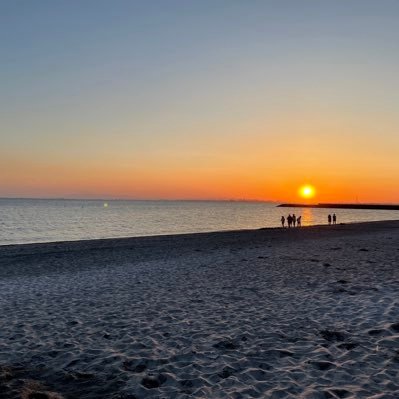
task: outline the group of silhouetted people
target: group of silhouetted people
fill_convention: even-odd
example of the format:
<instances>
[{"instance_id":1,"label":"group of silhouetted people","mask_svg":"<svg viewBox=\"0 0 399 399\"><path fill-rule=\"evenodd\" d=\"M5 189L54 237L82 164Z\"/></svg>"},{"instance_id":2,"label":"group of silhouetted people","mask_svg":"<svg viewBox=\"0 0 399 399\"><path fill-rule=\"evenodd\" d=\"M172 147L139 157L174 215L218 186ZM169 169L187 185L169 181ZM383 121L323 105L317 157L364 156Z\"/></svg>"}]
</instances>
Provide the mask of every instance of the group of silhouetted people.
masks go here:
<instances>
[{"instance_id":1,"label":"group of silhouetted people","mask_svg":"<svg viewBox=\"0 0 399 399\"><path fill-rule=\"evenodd\" d=\"M300 227L301 225L301 216L296 217L296 215L294 214L289 214L286 219L285 216L281 216L281 222L283 229L285 226L285 222L287 221L288 228L295 227ZM329 225L333 224L335 225L337 221L337 218L335 212L333 215L329 214L328 217L328 223Z\"/></svg>"},{"instance_id":2,"label":"group of silhouetted people","mask_svg":"<svg viewBox=\"0 0 399 399\"><path fill-rule=\"evenodd\" d=\"M287 224L289 228L294 227L300 227L301 225L301 216L296 217L296 216L294 213L293 215L289 214L287 217L287 219L283 216L281 218L282 227L285 227L285 222L287 221Z\"/></svg>"},{"instance_id":3,"label":"group of silhouetted people","mask_svg":"<svg viewBox=\"0 0 399 399\"><path fill-rule=\"evenodd\" d=\"M328 224L331 225L331 223L335 225L337 220L336 214L335 213L331 216L329 213L328 218Z\"/></svg>"}]
</instances>

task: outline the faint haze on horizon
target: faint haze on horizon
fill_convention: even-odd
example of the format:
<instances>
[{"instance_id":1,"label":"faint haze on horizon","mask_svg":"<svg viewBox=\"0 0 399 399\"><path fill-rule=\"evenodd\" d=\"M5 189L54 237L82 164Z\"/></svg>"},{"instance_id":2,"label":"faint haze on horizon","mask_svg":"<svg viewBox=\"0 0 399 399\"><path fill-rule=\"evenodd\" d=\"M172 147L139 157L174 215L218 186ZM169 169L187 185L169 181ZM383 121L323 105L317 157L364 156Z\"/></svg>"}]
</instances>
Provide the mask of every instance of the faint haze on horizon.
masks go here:
<instances>
[{"instance_id":1,"label":"faint haze on horizon","mask_svg":"<svg viewBox=\"0 0 399 399\"><path fill-rule=\"evenodd\" d=\"M313 0L229 1L126 1L19 1L5 0L0 3L0 140L0 197L126 198L141 199L241 199L301 202L297 195L298 186L309 183L316 187L317 194L312 202L399 202L399 78L399 0L354 0L327 2Z\"/></svg>"}]
</instances>

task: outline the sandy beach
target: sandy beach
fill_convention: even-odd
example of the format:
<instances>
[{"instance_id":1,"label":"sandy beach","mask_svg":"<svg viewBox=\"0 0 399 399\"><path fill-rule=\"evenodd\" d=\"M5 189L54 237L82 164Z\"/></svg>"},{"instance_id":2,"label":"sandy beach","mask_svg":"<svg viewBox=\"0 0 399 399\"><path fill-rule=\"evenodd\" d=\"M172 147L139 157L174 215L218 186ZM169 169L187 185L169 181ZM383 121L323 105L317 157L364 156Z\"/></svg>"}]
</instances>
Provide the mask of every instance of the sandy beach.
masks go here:
<instances>
[{"instance_id":1,"label":"sandy beach","mask_svg":"<svg viewBox=\"0 0 399 399\"><path fill-rule=\"evenodd\" d=\"M332 398L399 398L399 221L290 229L269 229L245 231L10 246L0 246L0 397L29 399L62 398Z\"/></svg>"}]
</instances>

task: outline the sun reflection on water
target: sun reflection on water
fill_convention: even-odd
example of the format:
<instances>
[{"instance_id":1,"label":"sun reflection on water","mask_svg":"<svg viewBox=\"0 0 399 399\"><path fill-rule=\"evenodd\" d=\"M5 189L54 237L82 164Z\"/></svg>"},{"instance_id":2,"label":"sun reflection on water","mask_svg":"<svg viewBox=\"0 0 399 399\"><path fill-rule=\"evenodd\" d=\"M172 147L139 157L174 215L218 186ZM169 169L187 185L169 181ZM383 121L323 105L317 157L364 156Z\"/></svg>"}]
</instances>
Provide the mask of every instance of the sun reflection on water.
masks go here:
<instances>
[{"instance_id":1,"label":"sun reflection on water","mask_svg":"<svg viewBox=\"0 0 399 399\"><path fill-rule=\"evenodd\" d=\"M302 217L302 225L305 226L313 225L314 223L314 216L311 208L303 208Z\"/></svg>"}]
</instances>

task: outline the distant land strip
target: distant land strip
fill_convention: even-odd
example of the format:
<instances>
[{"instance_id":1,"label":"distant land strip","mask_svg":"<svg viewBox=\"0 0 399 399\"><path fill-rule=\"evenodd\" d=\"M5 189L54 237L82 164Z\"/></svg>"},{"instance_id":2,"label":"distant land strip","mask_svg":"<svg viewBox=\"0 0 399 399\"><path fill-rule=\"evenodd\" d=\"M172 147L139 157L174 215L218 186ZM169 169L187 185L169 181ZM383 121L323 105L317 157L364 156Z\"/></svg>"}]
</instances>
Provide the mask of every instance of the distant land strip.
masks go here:
<instances>
[{"instance_id":1,"label":"distant land strip","mask_svg":"<svg viewBox=\"0 0 399 399\"><path fill-rule=\"evenodd\" d=\"M287 203L282 204L276 206L279 207L292 207L297 208L295 207L306 208L328 208L351 209L360 209L381 210L399 210L399 204L361 204L339 203L327 203L309 204Z\"/></svg>"}]
</instances>

